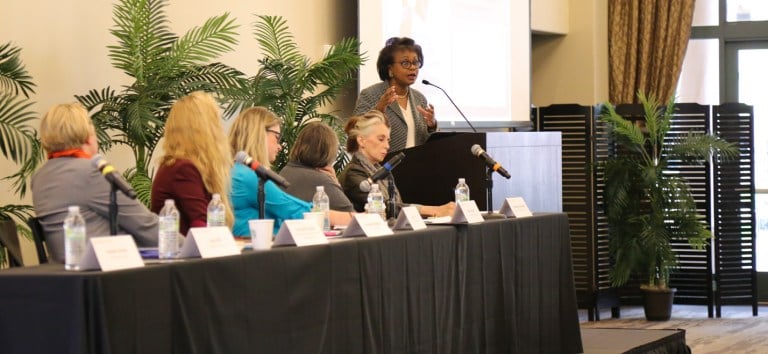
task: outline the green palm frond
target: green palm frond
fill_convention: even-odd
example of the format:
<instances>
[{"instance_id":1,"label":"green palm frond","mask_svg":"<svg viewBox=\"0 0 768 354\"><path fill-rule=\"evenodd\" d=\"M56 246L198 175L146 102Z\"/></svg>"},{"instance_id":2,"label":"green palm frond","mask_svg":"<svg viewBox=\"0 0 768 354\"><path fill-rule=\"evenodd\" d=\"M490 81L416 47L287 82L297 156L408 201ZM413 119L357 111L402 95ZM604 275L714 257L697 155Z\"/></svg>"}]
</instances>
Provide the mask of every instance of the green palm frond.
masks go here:
<instances>
[{"instance_id":1,"label":"green palm frond","mask_svg":"<svg viewBox=\"0 0 768 354\"><path fill-rule=\"evenodd\" d=\"M34 119L36 119L36 113L29 109L34 103L22 98L20 99L11 93L0 94L0 151L5 157L10 159L16 163L21 163L31 157L31 153L28 147L31 142L35 140L35 131L28 124Z\"/></svg>"},{"instance_id":2,"label":"green palm frond","mask_svg":"<svg viewBox=\"0 0 768 354\"><path fill-rule=\"evenodd\" d=\"M265 55L272 58L291 62L302 61L303 57L297 45L285 19L279 16L257 15L258 19L254 24L254 35L261 48L265 53Z\"/></svg>"},{"instance_id":3,"label":"green palm frond","mask_svg":"<svg viewBox=\"0 0 768 354\"><path fill-rule=\"evenodd\" d=\"M186 68L204 63L217 57L222 53L231 51L237 42L236 38L238 26L234 23L234 19L230 19L228 14L214 17L207 20L202 26L193 28L180 38L174 42L168 55L166 64L165 65L167 69L176 68Z\"/></svg>"},{"instance_id":4,"label":"green palm frond","mask_svg":"<svg viewBox=\"0 0 768 354\"><path fill-rule=\"evenodd\" d=\"M151 201L151 193L152 179L146 174L140 173L135 167L127 169L123 172L123 176L131 185L137 193L137 199L146 205L150 205Z\"/></svg>"},{"instance_id":5,"label":"green palm frond","mask_svg":"<svg viewBox=\"0 0 768 354\"><path fill-rule=\"evenodd\" d=\"M640 153L645 153L644 149L646 138L640 127L639 127L631 121L624 118L615 111L615 107L610 103L605 103L603 111L599 119L602 121L607 123L611 129L612 136L621 144L625 147L633 151Z\"/></svg>"},{"instance_id":6,"label":"green palm frond","mask_svg":"<svg viewBox=\"0 0 768 354\"><path fill-rule=\"evenodd\" d=\"M140 82L144 82L152 72L148 67L157 61L165 55L177 37L169 31L168 22L164 9L166 5L166 0L122 0L113 7L113 18L115 25L109 32L118 39L118 44L108 46L113 66L124 71L128 75L135 78Z\"/></svg>"},{"instance_id":7,"label":"green palm frond","mask_svg":"<svg viewBox=\"0 0 768 354\"><path fill-rule=\"evenodd\" d=\"M27 72L20 58L20 48L12 46L11 43L0 44L0 92L6 92L15 95L23 94L27 99L34 91L35 84L31 81L32 77Z\"/></svg>"}]
</instances>

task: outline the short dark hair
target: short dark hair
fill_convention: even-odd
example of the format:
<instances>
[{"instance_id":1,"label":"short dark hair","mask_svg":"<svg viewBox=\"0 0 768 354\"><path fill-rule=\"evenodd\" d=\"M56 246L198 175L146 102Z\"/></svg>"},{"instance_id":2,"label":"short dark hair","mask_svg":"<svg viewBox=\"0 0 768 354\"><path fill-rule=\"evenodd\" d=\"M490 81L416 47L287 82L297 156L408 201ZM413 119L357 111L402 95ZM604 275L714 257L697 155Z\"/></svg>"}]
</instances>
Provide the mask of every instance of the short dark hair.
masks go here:
<instances>
[{"instance_id":1,"label":"short dark hair","mask_svg":"<svg viewBox=\"0 0 768 354\"><path fill-rule=\"evenodd\" d=\"M406 37L392 37L386 41L385 46L379 53L377 61L377 70L379 77L382 81L387 81L389 78L389 67L394 61L394 54L400 51L410 51L415 52L420 63L423 65L424 61L422 50L420 45L416 44L413 39Z\"/></svg>"},{"instance_id":2,"label":"short dark hair","mask_svg":"<svg viewBox=\"0 0 768 354\"><path fill-rule=\"evenodd\" d=\"M339 142L334 130L326 124L319 122L312 122L307 124L302 128L295 141L289 156L290 161L298 163L304 166L315 168L328 166L334 162L338 153Z\"/></svg>"}]
</instances>

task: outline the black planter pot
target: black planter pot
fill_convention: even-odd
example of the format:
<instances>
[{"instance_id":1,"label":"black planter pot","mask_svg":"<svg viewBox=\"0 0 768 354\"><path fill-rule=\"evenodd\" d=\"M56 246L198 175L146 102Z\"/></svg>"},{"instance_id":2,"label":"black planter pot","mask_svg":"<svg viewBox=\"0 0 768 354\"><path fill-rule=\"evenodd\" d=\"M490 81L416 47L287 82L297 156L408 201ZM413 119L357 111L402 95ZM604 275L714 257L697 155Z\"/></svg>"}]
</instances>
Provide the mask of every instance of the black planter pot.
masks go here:
<instances>
[{"instance_id":1,"label":"black planter pot","mask_svg":"<svg viewBox=\"0 0 768 354\"><path fill-rule=\"evenodd\" d=\"M665 321L670 320L674 296L676 292L676 288L672 288L668 289L642 289L643 292L645 316L648 321Z\"/></svg>"}]
</instances>

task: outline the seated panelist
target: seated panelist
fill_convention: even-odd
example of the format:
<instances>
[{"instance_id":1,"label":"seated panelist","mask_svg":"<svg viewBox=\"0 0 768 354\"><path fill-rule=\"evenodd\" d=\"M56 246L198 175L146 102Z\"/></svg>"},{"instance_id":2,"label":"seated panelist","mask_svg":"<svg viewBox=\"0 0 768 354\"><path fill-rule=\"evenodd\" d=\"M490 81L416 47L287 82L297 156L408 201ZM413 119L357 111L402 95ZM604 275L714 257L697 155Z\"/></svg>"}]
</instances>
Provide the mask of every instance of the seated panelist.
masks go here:
<instances>
[{"instance_id":1,"label":"seated panelist","mask_svg":"<svg viewBox=\"0 0 768 354\"><path fill-rule=\"evenodd\" d=\"M290 152L289 161L279 174L292 184L286 191L292 195L305 201L311 202L316 191L316 186L323 186L325 191L329 198L330 209L349 212L355 211L352 203L344 193L339 183L333 166L338 154L339 142L335 132L326 124L319 122L313 122L305 125L298 135Z\"/></svg>"},{"instance_id":2,"label":"seated panelist","mask_svg":"<svg viewBox=\"0 0 768 354\"><path fill-rule=\"evenodd\" d=\"M111 185L93 165L90 157L98 152L98 144L93 124L85 107L78 103L54 105L42 118L40 124L40 138L43 149L47 152L48 161L34 173L31 183L32 198L36 215L41 223L50 258L54 262L65 262L63 222L68 214L68 206L78 206L86 224L87 237L110 235L109 212ZM158 217L137 200L129 198L119 191L116 195L119 214L117 218L118 234L131 234L138 246L153 247L157 245L158 225Z\"/></svg>"},{"instance_id":3,"label":"seated panelist","mask_svg":"<svg viewBox=\"0 0 768 354\"><path fill-rule=\"evenodd\" d=\"M252 107L241 112L230 127L229 138L230 146L233 154L243 151L260 164L268 168L275 159L281 148L281 127L279 118L265 107ZM231 171L231 198L235 219L233 232L235 236L251 237L247 221L259 218L259 209L258 192L259 176L247 166L240 164L235 164ZM311 203L292 196L281 189L273 181L267 181L264 186L265 194L265 219L275 219L274 232L278 231L284 220L291 219L303 219L303 213L311 210ZM347 225L351 218L351 213L330 211L330 221L332 225Z\"/></svg>"},{"instance_id":4,"label":"seated panelist","mask_svg":"<svg viewBox=\"0 0 768 354\"><path fill-rule=\"evenodd\" d=\"M180 215L179 231L182 235L186 235L190 227L207 227L207 207L215 192L223 196L229 195L230 177L230 170L233 163L231 154L221 122L219 106L211 95L205 92L197 91L179 99L171 108L165 125L163 145L164 154L159 161L159 167L155 175L152 186L151 210L159 214L166 199L173 199ZM226 225L232 226L233 216L228 198L222 198L225 208Z\"/></svg>"},{"instance_id":5,"label":"seated panelist","mask_svg":"<svg viewBox=\"0 0 768 354\"><path fill-rule=\"evenodd\" d=\"M380 111L372 110L362 115L354 116L349 119L345 126L345 131L348 135L346 148L348 152L352 154L352 159L342 172L339 179L345 193L354 205L355 209L360 212L364 211L368 193L360 190L360 183L369 178L378 170L389 150L390 130L385 117ZM438 206L411 204L416 206L422 216L432 217L452 215L455 207L454 201ZM388 188L389 180L385 178L376 182L386 201L390 198ZM398 205L405 206L401 199L399 191L395 187L395 197Z\"/></svg>"}]
</instances>

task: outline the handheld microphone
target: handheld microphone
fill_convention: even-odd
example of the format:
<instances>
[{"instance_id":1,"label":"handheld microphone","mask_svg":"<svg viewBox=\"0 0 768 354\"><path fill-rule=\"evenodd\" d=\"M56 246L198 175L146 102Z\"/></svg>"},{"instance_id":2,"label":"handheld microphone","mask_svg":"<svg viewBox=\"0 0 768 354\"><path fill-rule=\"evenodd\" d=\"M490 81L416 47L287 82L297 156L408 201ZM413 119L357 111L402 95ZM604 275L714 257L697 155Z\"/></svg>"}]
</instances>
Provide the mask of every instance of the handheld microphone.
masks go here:
<instances>
[{"instance_id":1,"label":"handheld microphone","mask_svg":"<svg viewBox=\"0 0 768 354\"><path fill-rule=\"evenodd\" d=\"M454 102L445 90L444 90L440 87L432 83L427 80L422 80L422 84L435 87L441 90L453 105L460 114L465 121L473 131L474 132L478 132L459 108Z\"/></svg>"},{"instance_id":2,"label":"handheld microphone","mask_svg":"<svg viewBox=\"0 0 768 354\"><path fill-rule=\"evenodd\" d=\"M98 154L92 157L91 162L92 166L101 172L102 175L116 188L126 195L129 199L134 199L138 196L134 190L116 170L112 165L110 165L102 155Z\"/></svg>"},{"instance_id":3,"label":"handheld microphone","mask_svg":"<svg viewBox=\"0 0 768 354\"><path fill-rule=\"evenodd\" d=\"M372 184L385 177L390 174L391 170L395 168L405 157L404 153L400 152L394 156L388 161L383 164L371 177L364 180L360 182L359 187L361 191L365 192L369 192Z\"/></svg>"},{"instance_id":4,"label":"handheld microphone","mask_svg":"<svg viewBox=\"0 0 768 354\"><path fill-rule=\"evenodd\" d=\"M265 167L251 157L244 151L238 151L235 156L235 162L240 163L247 166L253 170L260 178L271 180L284 188L288 188L291 184L281 176L269 169Z\"/></svg>"},{"instance_id":5,"label":"handheld microphone","mask_svg":"<svg viewBox=\"0 0 768 354\"><path fill-rule=\"evenodd\" d=\"M510 179L510 174L497 162L489 155L484 151L480 145L474 144L471 148L472 154L480 158L483 158L486 164L494 171L495 171L507 179Z\"/></svg>"}]
</instances>

